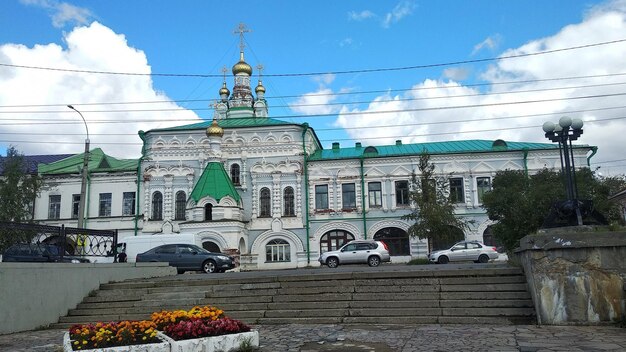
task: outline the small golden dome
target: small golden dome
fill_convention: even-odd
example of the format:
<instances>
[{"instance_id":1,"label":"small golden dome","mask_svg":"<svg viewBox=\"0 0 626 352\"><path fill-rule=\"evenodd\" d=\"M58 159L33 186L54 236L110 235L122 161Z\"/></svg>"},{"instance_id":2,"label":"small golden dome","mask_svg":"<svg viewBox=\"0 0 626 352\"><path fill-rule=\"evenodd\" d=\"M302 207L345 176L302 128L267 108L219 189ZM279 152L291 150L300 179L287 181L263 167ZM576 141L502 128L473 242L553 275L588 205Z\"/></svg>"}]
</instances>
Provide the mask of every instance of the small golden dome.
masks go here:
<instances>
[{"instance_id":1,"label":"small golden dome","mask_svg":"<svg viewBox=\"0 0 626 352\"><path fill-rule=\"evenodd\" d=\"M266 91L264 86L263 86L261 81L259 81L257 87L255 88L255 92L257 93L261 92L265 93Z\"/></svg>"},{"instance_id":2,"label":"small golden dome","mask_svg":"<svg viewBox=\"0 0 626 352\"><path fill-rule=\"evenodd\" d=\"M224 133L224 130L218 125L217 120L213 119L211 126L208 127L206 133L208 137L216 136L218 137L222 137Z\"/></svg>"},{"instance_id":3,"label":"small golden dome","mask_svg":"<svg viewBox=\"0 0 626 352\"><path fill-rule=\"evenodd\" d=\"M251 76L253 71L252 72L252 67L244 61L240 61L232 67L232 72L235 76L239 73L247 73L247 75Z\"/></svg>"},{"instance_id":4,"label":"small golden dome","mask_svg":"<svg viewBox=\"0 0 626 352\"><path fill-rule=\"evenodd\" d=\"M234 65L232 69L232 71L233 75L237 75L239 73L247 73L249 77L250 76L251 76L253 71L251 66L245 62L243 52L240 52L240 58L239 62Z\"/></svg>"},{"instance_id":5,"label":"small golden dome","mask_svg":"<svg viewBox=\"0 0 626 352\"><path fill-rule=\"evenodd\" d=\"M229 90L226 86L226 82L224 82L223 85L219 91L219 95L230 95L230 91Z\"/></svg>"}]
</instances>

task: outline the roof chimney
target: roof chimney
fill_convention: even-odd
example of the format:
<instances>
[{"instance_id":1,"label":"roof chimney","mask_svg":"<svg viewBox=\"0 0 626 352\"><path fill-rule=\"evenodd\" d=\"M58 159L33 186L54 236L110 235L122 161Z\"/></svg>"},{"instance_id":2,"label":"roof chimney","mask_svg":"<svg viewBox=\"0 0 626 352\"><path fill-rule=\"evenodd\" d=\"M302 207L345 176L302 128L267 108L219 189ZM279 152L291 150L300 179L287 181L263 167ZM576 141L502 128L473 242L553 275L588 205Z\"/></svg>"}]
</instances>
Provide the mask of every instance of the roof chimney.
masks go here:
<instances>
[{"instance_id":1,"label":"roof chimney","mask_svg":"<svg viewBox=\"0 0 626 352\"><path fill-rule=\"evenodd\" d=\"M361 148L362 147L361 142L356 142L355 144L355 148Z\"/></svg>"},{"instance_id":2,"label":"roof chimney","mask_svg":"<svg viewBox=\"0 0 626 352\"><path fill-rule=\"evenodd\" d=\"M335 151L340 149L340 143L338 142L333 142L332 145L332 150L334 150Z\"/></svg>"},{"instance_id":3,"label":"roof chimney","mask_svg":"<svg viewBox=\"0 0 626 352\"><path fill-rule=\"evenodd\" d=\"M396 140L395 144L397 145L395 146L401 146L402 145L402 141L400 140Z\"/></svg>"}]
</instances>

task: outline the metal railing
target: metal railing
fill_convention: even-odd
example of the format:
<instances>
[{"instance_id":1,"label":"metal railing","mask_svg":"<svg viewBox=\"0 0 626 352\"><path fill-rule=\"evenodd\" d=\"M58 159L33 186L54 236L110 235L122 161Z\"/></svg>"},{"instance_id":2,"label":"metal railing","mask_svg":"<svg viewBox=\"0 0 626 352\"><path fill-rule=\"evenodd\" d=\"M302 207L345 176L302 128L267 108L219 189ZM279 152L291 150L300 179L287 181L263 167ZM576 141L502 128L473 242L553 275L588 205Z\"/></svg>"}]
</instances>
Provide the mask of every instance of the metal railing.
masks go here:
<instances>
[{"instance_id":1,"label":"metal railing","mask_svg":"<svg viewBox=\"0 0 626 352\"><path fill-rule=\"evenodd\" d=\"M113 257L117 254L116 251L118 236L117 230L105 230L83 229L61 226L62 227L26 223L4 222L0 222L0 253L15 244L44 245L53 245L60 248L59 254L61 258L65 255L99 257Z\"/></svg>"}]
</instances>

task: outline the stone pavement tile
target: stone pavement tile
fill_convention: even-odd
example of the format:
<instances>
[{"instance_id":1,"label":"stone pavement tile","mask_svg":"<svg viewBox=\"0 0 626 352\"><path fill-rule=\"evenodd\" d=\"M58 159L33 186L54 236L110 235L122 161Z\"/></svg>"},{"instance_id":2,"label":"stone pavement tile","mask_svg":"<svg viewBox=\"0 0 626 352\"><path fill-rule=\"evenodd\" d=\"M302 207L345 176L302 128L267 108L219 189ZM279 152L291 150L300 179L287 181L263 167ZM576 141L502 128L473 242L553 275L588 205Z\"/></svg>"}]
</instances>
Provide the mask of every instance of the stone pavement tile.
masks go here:
<instances>
[{"instance_id":1,"label":"stone pavement tile","mask_svg":"<svg viewBox=\"0 0 626 352\"><path fill-rule=\"evenodd\" d=\"M526 351L530 352L575 351L626 351L626 329L611 327L588 327L520 326L458 325L377 326L327 325L317 324L311 325L288 324L290 325L270 325L254 326L260 333L261 352L358 352L366 351L387 352L444 351ZM0 351L23 352L61 352L62 337L65 329L31 331L0 336Z\"/></svg>"}]
</instances>

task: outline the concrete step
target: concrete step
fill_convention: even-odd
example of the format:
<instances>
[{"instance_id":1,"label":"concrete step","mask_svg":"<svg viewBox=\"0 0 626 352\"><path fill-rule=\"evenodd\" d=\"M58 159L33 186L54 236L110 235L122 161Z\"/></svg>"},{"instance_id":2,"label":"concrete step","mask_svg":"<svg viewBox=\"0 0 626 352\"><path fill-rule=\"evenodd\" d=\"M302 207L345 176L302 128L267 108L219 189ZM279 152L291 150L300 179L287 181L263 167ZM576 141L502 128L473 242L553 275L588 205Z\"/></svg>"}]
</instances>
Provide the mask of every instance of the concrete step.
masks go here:
<instances>
[{"instance_id":1,"label":"concrete step","mask_svg":"<svg viewBox=\"0 0 626 352\"><path fill-rule=\"evenodd\" d=\"M250 324L307 323L394 324L455 324L486 323L490 324L535 323L534 308L523 274L519 268L499 267L486 267L478 269L413 270L385 272L330 272L305 275L242 277L230 278L218 275L183 275L162 279L131 280L118 283L103 284L99 290L87 297L54 327L60 327L77 323L118 320L148 319L153 311L187 309L197 305L212 305L224 310L226 315Z\"/></svg>"}]
</instances>

